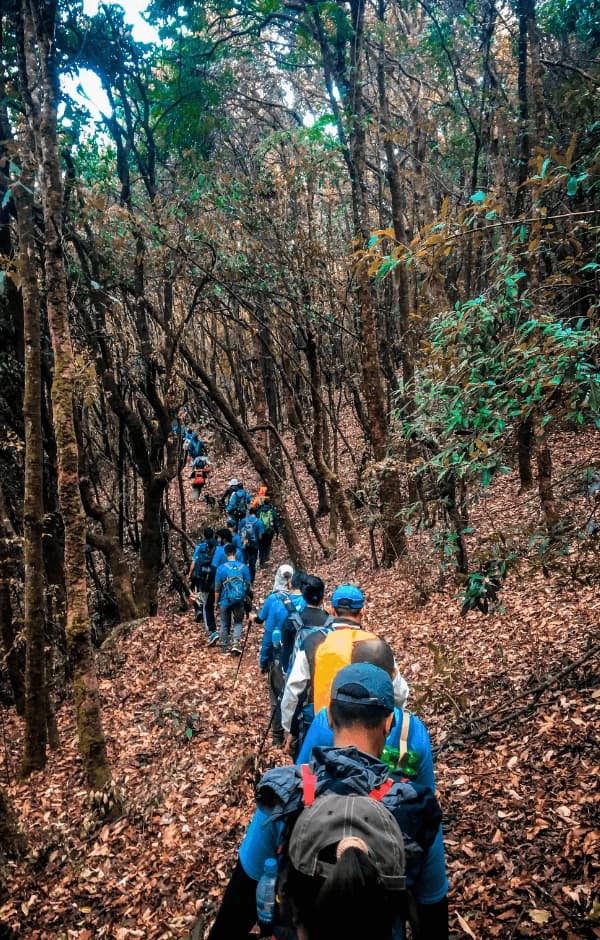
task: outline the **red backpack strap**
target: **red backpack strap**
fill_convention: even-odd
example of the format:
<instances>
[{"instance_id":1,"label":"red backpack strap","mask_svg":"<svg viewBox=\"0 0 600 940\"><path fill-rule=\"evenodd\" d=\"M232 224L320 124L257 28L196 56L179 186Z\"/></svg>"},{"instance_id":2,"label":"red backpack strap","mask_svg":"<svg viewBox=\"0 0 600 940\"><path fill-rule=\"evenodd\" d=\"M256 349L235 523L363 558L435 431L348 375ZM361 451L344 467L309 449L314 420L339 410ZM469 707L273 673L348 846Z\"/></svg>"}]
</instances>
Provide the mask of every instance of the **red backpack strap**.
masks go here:
<instances>
[{"instance_id":1,"label":"red backpack strap","mask_svg":"<svg viewBox=\"0 0 600 940\"><path fill-rule=\"evenodd\" d=\"M310 806L314 803L316 794L316 787L317 779L315 774L310 769L309 764L301 764L301 771L304 806Z\"/></svg>"},{"instance_id":2,"label":"red backpack strap","mask_svg":"<svg viewBox=\"0 0 600 940\"><path fill-rule=\"evenodd\" d=\"M391 777L388 777L379 787L372 789L368 795L371 798L377 801L381 801L386 795L392 787L394 783Z\"/></svg>"}]
</instances>

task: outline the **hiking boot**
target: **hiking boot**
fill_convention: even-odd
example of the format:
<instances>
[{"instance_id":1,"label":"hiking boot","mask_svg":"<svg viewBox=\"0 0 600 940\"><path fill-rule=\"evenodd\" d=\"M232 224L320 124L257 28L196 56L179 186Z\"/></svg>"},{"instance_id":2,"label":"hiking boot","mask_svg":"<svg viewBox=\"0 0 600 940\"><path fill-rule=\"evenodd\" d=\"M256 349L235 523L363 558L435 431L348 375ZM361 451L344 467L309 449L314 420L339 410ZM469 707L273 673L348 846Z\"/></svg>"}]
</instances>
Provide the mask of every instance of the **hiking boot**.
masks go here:
<instances>
[{"instance_id":1,"label":"hiking boot","mask_svg":"<svg viewBox=\"0 0 600 940\"><path fill-rule=\"evenodd\" d=\"M231 655L237 656L241 655L241 650L239 646L235 643L232 646L230 651Z\"/></svg>"},{"instance_id":2,"label":"hiking boot","mask_svg":"<svg viewBox=\"0 0 600 940\"><path fill-rule=\"evenodd\" d=\"M219 638L219 634L218 632L214 632L210 634L208 641L208 646L211 647L215 645L218 642Z\"/></svg>"}]
</instances>

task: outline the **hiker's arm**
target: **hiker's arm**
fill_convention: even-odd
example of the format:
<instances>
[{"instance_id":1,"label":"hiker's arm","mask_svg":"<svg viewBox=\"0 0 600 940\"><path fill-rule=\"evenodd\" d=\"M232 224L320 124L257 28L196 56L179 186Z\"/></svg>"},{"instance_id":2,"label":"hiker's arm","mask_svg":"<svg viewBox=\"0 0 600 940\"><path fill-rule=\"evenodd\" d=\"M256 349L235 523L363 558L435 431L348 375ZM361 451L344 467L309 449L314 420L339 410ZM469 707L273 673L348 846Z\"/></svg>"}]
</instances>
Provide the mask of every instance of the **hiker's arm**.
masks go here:
<instances>
[{"instance_id":1,"label":"hiker's arm","mask_svg":"<svg viewBox=\"0 0 600 940\"><path fill-rule=\"evenodd\" d=\"M448 916L448 900L446 896L435 904L417 904L420 931L419 936L428 940L448 940L449 935Z\"/></svg>"},{"instance_id":2,"label":"hiker's arm","mask_svg":"<svg viewBox=\"0 0 600 940\"><path fill-rule=\"evenodd\" d=\"M250 931L256 922L256 894L257 882L246 874L239 859L225 891L216 919L208 936L207 940L247 940Z\"/></svg>"},{"instance_id":3,"label":"hiker's arm","mask_svg":"<svg viewBox=\"0 0 600 940\"><path fill-rule=\"evenodd\" d=\"M291 732L291 726L297 705L310 680L310 670L306 653L300 649L297 654L290 674L286 683L281 703L281 721L283 729L288 736Z\"/></svg>"}]
</instances>

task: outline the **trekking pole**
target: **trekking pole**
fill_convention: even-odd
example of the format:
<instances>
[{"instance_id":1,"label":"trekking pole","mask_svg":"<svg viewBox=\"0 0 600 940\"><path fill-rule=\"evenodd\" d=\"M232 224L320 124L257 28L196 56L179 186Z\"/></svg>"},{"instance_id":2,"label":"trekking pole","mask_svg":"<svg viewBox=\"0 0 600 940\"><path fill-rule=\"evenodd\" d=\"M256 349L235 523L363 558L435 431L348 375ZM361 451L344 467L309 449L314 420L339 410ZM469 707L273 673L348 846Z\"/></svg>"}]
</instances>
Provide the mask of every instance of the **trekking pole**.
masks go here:
<instances>
[{"instance_id":1,"label":"trekking pole","mask_svg":"<svg viewBox=\"0 0 600 940\"><path fill-rule=\"evenodd\" d=\"M250 615L248 615L248 625L243 643L242 648L238 662L238 666L235 675L233 684L232 691L234 691L238 678L242 662L248 639L252 621L251 620Z\"/></svg>"},{"instance_id":2,"label":"trekking pole","mask_svg":"<svg viewBox=\"0 0 600 940\"><path fill-rule=\"evenodd\" d=\"M255 766L258 767L258 762L265 746L268 735L272 725L277 708L280 706L282 694L280 694L271 712L271 714L265 730L255 758Z\"/></svg>"}]
</instances>

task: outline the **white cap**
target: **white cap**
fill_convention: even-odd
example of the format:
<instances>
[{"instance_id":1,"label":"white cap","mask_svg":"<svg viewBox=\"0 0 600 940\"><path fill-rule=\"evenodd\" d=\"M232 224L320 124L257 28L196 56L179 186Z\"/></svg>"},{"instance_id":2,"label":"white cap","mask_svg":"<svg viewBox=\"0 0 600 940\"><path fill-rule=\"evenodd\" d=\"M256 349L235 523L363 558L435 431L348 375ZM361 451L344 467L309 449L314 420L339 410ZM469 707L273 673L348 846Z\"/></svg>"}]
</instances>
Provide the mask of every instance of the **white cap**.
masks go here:
<instances>
[{"instance_id":1,"label":"white cap","mask_svg":"<svg viewBox=\"0 0 600 940\"><path fill-rule=\"evenodd\" d=\"M229 486L235 486L239 485L238 481L236 478L232 478L229 482Z\"/></svg>"}]
</instances>

